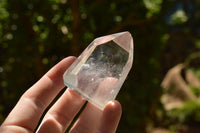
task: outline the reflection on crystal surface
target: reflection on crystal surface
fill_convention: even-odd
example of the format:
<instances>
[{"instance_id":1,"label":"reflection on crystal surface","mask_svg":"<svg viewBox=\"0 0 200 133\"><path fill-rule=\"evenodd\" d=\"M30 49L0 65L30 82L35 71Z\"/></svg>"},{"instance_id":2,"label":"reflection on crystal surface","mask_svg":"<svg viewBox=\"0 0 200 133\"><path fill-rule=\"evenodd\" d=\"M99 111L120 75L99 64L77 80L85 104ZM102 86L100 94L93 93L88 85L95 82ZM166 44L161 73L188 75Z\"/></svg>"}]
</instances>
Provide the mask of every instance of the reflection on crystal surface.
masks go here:
<instances>
[{"instance_id":1,"label":"reflection on crystal surface","mask_svg":"<svg viewBox=\"0 0 200 133\"><path fill-rule=\"evenodd\" d=\"M87 100L101 109L103 109L107 102L114 99L119 91L132 65L133 55L133 41L131 36L129 32L124 32L102 37L95 39L77 59L65 73L63 77L64 77L64 82L67 86L87 99Z\"/></svg>"}]
</instances>

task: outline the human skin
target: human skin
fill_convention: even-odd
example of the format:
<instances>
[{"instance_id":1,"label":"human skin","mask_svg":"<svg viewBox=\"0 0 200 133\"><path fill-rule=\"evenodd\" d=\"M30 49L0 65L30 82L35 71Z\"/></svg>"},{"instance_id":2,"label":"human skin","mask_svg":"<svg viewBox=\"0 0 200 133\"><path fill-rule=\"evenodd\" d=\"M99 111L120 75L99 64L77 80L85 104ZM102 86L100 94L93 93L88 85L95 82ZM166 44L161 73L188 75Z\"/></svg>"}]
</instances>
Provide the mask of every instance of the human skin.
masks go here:
<instances>
[{"instance_id":1,"label":"human skin","mask_svg":"<svg viewBox=\"0 0 200 133\"><path fill-rule=\"evenodd\" d=\"M56 96L65 86L63 82L62 76L68 67L72 64L76 57L67 57L61 61L50 70L37 82L31 87L23 94L14 108L10 113L3 123L0 128L0 133L31 133L35 131L39 133L64 133L76 115L84 104L86 100L68 88L62 95L48 111L40 124L38 129L36 129L40 119L45 110ZM115 100L108 103L103 110L97 109L93 104L88 103L69 131L71 133L115 133L121 116L122 111L120 103Z\"/></svg>"}]
</instances>

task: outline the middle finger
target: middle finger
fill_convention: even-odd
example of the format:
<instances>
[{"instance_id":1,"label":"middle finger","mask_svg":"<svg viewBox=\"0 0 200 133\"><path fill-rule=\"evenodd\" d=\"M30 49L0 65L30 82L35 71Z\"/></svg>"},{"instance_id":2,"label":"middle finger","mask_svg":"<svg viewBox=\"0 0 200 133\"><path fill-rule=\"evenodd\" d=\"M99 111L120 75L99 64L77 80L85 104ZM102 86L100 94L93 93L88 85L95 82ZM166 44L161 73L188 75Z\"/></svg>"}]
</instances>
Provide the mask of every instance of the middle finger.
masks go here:
<instances>
[{"instance_id":1,"label":"middle finger","mask_svg":"<svg viewBox=\"0 0 200 133\"><path fill-rule=\"evenodd\" d=\"M50 109L45 116L38 130L38 133L42 133L46 132L51 133L63 133L67 128L75 116L83 105L85 101L83 98L68 88L64 93L58 100Z\"/></svg>"}]
</instances>

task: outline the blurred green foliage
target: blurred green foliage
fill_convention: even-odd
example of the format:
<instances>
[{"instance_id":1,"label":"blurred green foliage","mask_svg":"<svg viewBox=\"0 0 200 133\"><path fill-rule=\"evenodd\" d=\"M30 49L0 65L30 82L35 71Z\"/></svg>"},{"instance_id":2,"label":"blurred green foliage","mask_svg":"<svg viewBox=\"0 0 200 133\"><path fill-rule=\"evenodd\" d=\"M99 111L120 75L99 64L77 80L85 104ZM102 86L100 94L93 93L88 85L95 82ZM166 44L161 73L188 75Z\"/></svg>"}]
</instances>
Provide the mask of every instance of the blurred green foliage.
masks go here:
<instances>
[{"instance_id":1,"label":"blurred green foliage","mask_svg":"<svg viewBox=\"0 0 200 133\"><path fill-rule=\"evenodd\" d=\"M183 106L183 107L176 109L170 110L172 111L167 112L168 117L171 118L171 122L172 120L174 124L171 124L170 126L175 132L177 129L176 125L177 126L178 125L180 126L181 124L198 125L199 125L200 121L200 106L199 102L191 101L186 101ZM190 122L192 121L193 123Z\"/></svg>"},{"instance_id":2,"label":"blurred green foliage","mask_svg":"<svg viewBox=\"0 0 200 133\"><path fill-rule=\"evenodd\" d=\"M128 133L133 131L136 133L146 132L146 128L149 124L159 126L165 122L163 109L159 99L162 93L160 82L169 68L183 61L192 53L199 50L199 46L200 28L199 24L200 20L200 2L196 0L189 1L185 0L179 1L165 0L98 0L94 1L84 0L45 0L41 1L35 0L22 0L18 1L14 0L0 0L0 94L0 122L5 118L16 103L21 95L45 73L53 66L63 58L72 55L77 57L94 38L104 35L122 31L130 31L134 39L135 48L133 69L131 71L117 98L121 102L123 109L123 113L121 121L119 125L118 132L123 133ZM179 118L176 114L174 116Z\"/></svg>"}]
</instances>

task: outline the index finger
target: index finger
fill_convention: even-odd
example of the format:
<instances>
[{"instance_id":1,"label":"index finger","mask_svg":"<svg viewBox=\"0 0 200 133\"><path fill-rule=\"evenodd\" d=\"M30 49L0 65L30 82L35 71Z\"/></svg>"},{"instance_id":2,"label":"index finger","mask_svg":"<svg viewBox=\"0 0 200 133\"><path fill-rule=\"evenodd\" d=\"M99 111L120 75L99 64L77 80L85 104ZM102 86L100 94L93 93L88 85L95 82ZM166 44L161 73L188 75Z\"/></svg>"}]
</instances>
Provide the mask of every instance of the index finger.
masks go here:
<instances>
[{"instance_id":1,"label":"index finger","mask_svg":"<svg viewBox=\"0 0 200 133\"><path fill-rule=\"evenodd\" d=\"M64 86L62 76L66 69L72 64L75 59L75 57L69 57L64 59L56 65L48 72L35 84L28 90L24 93L17 104L4 122L2 126L15 126L23 128L28 131L29 131L33 132L38 123L39 120L42 114L45 109L55 97Z\"/></svg>"}]
</instances>

